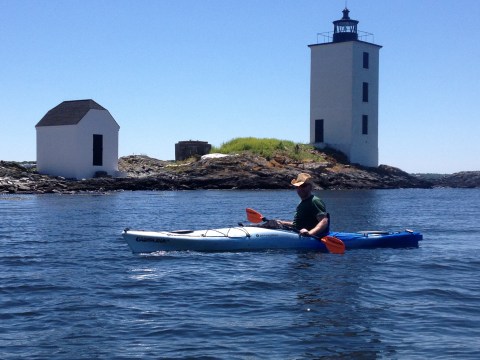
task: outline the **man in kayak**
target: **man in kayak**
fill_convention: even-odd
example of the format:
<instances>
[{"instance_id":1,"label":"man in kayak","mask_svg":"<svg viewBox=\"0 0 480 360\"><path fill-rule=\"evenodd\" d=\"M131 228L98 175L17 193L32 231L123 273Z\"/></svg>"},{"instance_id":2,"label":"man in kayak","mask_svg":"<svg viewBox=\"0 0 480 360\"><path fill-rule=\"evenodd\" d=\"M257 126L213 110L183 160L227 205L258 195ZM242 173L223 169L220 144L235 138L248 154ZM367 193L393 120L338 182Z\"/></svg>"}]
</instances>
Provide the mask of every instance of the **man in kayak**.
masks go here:
<instances>
[{"instance_id":1,"label":"man in kayak","mask_svg":"<svg viewBox=\"0 0 480 360\"><path fill-rule=\"evenodd\" d=\"M267 227L293 227L299 231L302 234L307 236L312 235L319 237L326 235L329 231L329 214L327 213L325 204L320 198L312 194L313 187L313 183L311 175L304 173L300 173L297 178L292 180L291 184L296 187L297 193L301 200L296 209L296 212L293 221L275 220L271 220L267 223Z\"/></svg>"}]
</instances>

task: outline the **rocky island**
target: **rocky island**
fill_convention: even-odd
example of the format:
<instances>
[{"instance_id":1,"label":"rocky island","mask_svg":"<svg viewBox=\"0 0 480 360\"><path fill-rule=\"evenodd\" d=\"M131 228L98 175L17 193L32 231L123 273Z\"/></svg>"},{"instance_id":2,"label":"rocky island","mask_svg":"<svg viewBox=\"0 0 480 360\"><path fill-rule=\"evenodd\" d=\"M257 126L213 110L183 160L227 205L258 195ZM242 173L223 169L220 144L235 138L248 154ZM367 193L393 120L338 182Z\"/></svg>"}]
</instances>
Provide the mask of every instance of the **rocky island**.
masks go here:
<instances>
[{"instance_id":1,"label":"rocky island","mask_svg":"<svg viewBox=\"0 0 480 360\"><path fill-rule=\"evenodd\" d=\"M120 158L118 166L124 176L115 178L109 176L78 180L42 175L36 172L34 163L23 163L0 161L0 194L31 194L54 193L70 194L86 192L105 192L127 190L185 190L210 189L290 189L290 180L300 172L308 172L315 178L317 189L379 189L447 187L476 188L480 187L480 171L459 173L450 175L436 176L411 175L397 168L384 165L374 168L367 168L348 163L340 154L309 150L318 153L311 159L300 161L281 153L266 157L247 152L227 155L214 154L193 158L180 162L158 160L147 156L128 156Z\"/></svg>"}]
</instances>

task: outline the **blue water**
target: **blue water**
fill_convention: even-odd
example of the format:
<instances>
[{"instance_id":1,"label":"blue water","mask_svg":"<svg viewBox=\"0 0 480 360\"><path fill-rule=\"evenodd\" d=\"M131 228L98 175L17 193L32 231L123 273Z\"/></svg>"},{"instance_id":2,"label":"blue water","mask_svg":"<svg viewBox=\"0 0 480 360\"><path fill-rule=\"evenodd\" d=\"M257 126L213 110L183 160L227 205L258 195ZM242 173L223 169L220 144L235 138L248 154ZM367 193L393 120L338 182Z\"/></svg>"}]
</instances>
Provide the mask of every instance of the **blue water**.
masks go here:
<instances>
[{"instance_id":1,"label":"blue water","mask_svg":"<svg viewBox=\"0 0 480 360\"><path fill-rule=\"evenodd\" d=\"M478 358L480 353L480 190L437 189L433 190L325 191L320 193L332 215L334 231L415 229L425 235L419 249L386 249L350 251L343 255L281 251L206 254L185 252L133 255L120 236L123 227L142 229L192 229L222 227L246 220L245 207L251 207L272 218L290 218L298 200L294 191L200 191L178 192L128 192L103 195L0 195L0 359L281 359L423 359Z\"/></svg>"}]
</instances>

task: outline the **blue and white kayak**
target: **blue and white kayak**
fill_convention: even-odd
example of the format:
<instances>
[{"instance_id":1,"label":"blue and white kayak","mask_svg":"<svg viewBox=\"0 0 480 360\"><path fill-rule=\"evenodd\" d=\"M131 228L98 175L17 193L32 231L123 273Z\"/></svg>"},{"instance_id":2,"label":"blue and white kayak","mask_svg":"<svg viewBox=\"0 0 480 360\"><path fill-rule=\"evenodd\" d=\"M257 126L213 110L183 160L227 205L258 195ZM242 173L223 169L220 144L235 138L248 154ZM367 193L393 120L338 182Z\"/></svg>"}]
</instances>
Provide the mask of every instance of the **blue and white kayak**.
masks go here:
<instances>
[{"instance_id":1,"label":"blue and white kayak","mask_svg":"<svg viewBox=\"0 0 480 360\"><path fill-rule=\"evenodd\" d=\"M328 252L324 243L317 238L302 236L295 232L287 230L270 229L250 226L235 227L201 230L155 231L133 230L125 229L122 234L133 253L149 253L161 251L183 251L216 252L255 251L268 250L294 250ZM422 234L408 230L399 232L365 231L356 233L332 232L328 234L343 241L347 250L354 249L385 248L407 248L418 247L418 243L422 238Z\"/></svg>"}]
</instances>

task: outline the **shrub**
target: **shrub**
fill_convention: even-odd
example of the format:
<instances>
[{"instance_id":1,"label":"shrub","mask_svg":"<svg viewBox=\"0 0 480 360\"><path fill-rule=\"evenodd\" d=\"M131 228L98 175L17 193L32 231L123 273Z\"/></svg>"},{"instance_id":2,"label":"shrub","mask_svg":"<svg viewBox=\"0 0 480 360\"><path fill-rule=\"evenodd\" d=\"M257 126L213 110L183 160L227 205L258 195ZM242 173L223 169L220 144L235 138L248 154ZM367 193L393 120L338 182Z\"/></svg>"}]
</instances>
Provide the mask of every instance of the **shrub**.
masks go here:
<instances>
[{"instance_id":1,"label":"shrub","mask_svg":"<svg viewBox=\"0 0 480 360\"><path fill-rule=\"evenodd\" d=\"M287 140L281 140L270 138L261 138L247 137L245 138L236 138L224 143L219 147L212 147L211 153L236 154L241 153L249 153L261 156L270 159L278 155L288 157L294 160L301 161L310 160L323 162L324 159L321 154L315 151L313 146L305 144L300 144Z\"/></svg>"}]
</instances>

